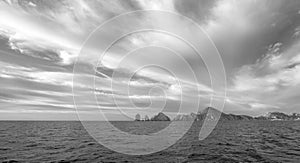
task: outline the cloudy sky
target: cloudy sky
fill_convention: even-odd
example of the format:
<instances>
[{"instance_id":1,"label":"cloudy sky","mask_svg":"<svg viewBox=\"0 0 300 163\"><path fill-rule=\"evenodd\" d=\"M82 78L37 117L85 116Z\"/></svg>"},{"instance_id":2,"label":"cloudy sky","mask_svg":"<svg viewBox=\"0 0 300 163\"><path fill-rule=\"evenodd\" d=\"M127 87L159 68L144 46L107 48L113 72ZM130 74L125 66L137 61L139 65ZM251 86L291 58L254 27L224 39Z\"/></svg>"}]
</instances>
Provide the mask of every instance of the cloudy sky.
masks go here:
<instances>
[{"instance_id":1,"label":"cloudy sky","mask_svg":"<svg viewBox=\"0 0 300 163\"><path fill-rule=\"evenodd\" d=\"M39 0L5 0L0 3L0 119L74 120L78 119L73 99L80 99L78 111L83 118L91 120L104 118L98 115L100 110L110 119L128 119L138 113L151 116L162 110L172 116L182 106L180 112L185 113L195 112L210 105L210 100L212 96L219 102L225 101L224 111L229 113L253 115L260 115L270 111L280 111L288 113L300 112L300 6L299 0L165 0L91 0L61 0L57 1ZM140 10L163 11L182 15L198 24L201 29L207 34L219 52L224 65L227 87L212 89L210 71L214 71L214 66L209 70L203 58L210 57L212 52L204 48L200 57L185 41L171 34L153 30L134 32L119 39L113 43L105 55L101 55L100 51L105 51L105 45L112 43L116 35L137 26L141 27L172 26L172 30L183 31L197 37L197 30L186 19L175 17L171 19L163 15L140 12L123 20L118 21L108 28L103 28L103 35L97 37L97 33L88 45L84 44L92 32L105 22L122 14ZM79 70L73 83L73 70L75 62ZM97 105L87 94L92 91L97 101ZM95 84L91 85L91 78L95 79ZM226 91L226 97L219 92ZM73 95L72 87L76 90Z\"/></svg>"}]
</instances>

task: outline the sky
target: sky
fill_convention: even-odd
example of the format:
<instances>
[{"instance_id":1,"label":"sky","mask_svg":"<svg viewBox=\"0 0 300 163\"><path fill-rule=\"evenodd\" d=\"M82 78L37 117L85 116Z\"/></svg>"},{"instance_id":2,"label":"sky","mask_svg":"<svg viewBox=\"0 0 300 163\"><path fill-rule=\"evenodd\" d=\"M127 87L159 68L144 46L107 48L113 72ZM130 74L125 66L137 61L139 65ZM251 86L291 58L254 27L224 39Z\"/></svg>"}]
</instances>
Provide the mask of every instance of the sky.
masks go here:
<instances>
[{"instance_id":1,"label":"sky","mask_svg":"<svg viewBox=\"0 0 300 163\"><path fill-rule=\"evenodd\" d=\"M76 120L80 119L89 120L129 120L137 114L152 116L161 111L173 117L177 112L188 114L209 107L213 96L218 103L225 101L224 108L218 108L227 113L242 114L257 116L272 111L278 111L286 113L300 112L300 11L300 0L294 0L131 0L52 0L5 0L0 3L0 120ZM126 35L113 42L117 35L138 27L171 27L170 30L188 33L187 39L198 39L202 47L206 47L207 43L190 21L198 25L210 39L219 53L223 64L208 67L204 58L211 58L213 52L208 48L203 48L200 55L184 40L166 32L152 30L136 31ZM226 79L226 87L212 88L211 72L217 71L220 66L224 68ZM104 23L116 18L120 15L133 12L137 13L122 20L118 20L108 27L98 28ZM163 14L154 14L150 12L135 12L143 10L164 12L182 16L169 17ZM222 85L217 78L223 75L219 71L216 75L216 85ZM105 55L98 52L106 50L108 44L112 44ZM102 35L96 32L96 28L102 30ZM74 67L78 70L74 78ZM89 97L91 91L96 98Z\"/></svg>"}]
</instances>

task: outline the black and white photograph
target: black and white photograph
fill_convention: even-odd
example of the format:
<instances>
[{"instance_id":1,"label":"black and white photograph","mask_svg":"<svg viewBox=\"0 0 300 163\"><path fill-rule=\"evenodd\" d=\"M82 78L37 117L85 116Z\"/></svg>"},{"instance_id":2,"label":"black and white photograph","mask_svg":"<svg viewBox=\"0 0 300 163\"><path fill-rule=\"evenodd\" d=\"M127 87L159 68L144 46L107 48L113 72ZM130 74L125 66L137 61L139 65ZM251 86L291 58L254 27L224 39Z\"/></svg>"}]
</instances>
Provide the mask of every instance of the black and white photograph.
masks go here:
<instances>
[{"instance_id":1,"label":"black and white photograph","mask_svg":"<svg viewBox=\"0 0 300 163\"><path fill-rule=\"evenodd\" d=\"M0 162L9 163L173 163L300 163L300 0L0 0Z\"/></svg>"}]
</instances>

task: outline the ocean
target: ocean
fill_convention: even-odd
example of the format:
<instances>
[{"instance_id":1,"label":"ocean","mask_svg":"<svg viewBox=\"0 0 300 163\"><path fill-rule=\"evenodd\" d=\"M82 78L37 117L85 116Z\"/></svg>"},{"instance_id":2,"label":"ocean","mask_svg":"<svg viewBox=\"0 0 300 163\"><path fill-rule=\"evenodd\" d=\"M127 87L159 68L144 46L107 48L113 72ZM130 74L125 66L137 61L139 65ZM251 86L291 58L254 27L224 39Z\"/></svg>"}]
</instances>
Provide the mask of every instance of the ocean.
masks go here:
<instances>
[{"instance_id":1,"label":"ocean","mask_svg":"<svg viewBox=\"0 0 300 163\"><path fill-rule=\"evenodd\" d=\"M100 162L299 162L300 158L300 121L229 121L219 122L217 126L207 138L201 141L198 140L198 133L201 126L200 121L195 123L182 139L170 147L162 151L148 155L134 156L127 155L115 152L99 144L89 135L80 122L47 121L0 121L0 158L1 162ZM124 131L144 134L156 132L167 126L169 122L113 122L113 124ZM178 126L185 122L176 122ZM129 143L123 142L121 137L119 143Z\"/></svg>"}]
</instances>

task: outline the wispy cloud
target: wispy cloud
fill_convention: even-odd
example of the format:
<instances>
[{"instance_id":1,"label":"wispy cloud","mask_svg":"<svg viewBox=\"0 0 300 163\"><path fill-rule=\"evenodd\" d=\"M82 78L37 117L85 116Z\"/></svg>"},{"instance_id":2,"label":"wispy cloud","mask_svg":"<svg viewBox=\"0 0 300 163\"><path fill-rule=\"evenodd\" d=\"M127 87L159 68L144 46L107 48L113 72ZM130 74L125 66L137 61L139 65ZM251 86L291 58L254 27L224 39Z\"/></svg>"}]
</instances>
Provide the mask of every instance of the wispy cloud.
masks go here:
<instances>
[{"instance_id":1,"label":"wispy cloud","mask_svg":"<svg viewBox=\"0 0 300 163\"><path fill-rule=\"evenodd\" d=\"M300 16L299 11L300 1L296 0L287 2L279 0L270 1L266 0L257 1L253 0L238 1L234 0L201 1L155 0L139 0L125 1L121 0L101 1L70 0L60 1L4 1L0 2L0 97L1 113L14 117L20 118L22 114L25 118L30 119L30 112L34 115L52 116L62 114L76 118L74 111L72 86L78 90L77 96L84 99L82 105L87 110L80 110L90 116L101 109L115 117L120 107L129 115L133 115L139 111L144 112L150 115L162 108L169 112L175 112L181 103L185 109L181 112L192 112L193 106L202 107L209 106L211 97L221 101L225 99L226 103L225 110L250 114L259 114L269 110L298 111L299 105L300 72L299 37ZM188 22L178 18L170 19L153 14L142 13L106 30L106 35L85 48L84 58L76 63L84 70L77 76L81 79L73 83L73 64L80 51L82 44L90 32L102 23L117 15L136 10L161 10L185 15L195 21L211 38L220 52L226 69L228 81L227 97L221 96L218 90L212 90L210 75L202 58L183 40L163 32L149 31L132 33L116 42L102 59L96 69L96 74L83 71L90 68L99 56L98 52L99 48L117 33L130 29L131 23L143 27L143 25L167 27L171 25L174 30L190 32L192 38L197 32ZM97 106L92 103L92 99L85 99L84 95L94 90L99 102ZM95 77L95 86L85 84ZM209 56L211 52L200 54ZM145 65L152 65L148 67L140 68ZM196 104L200 98L200 105Z\"/></svg>"}]
</instances>

